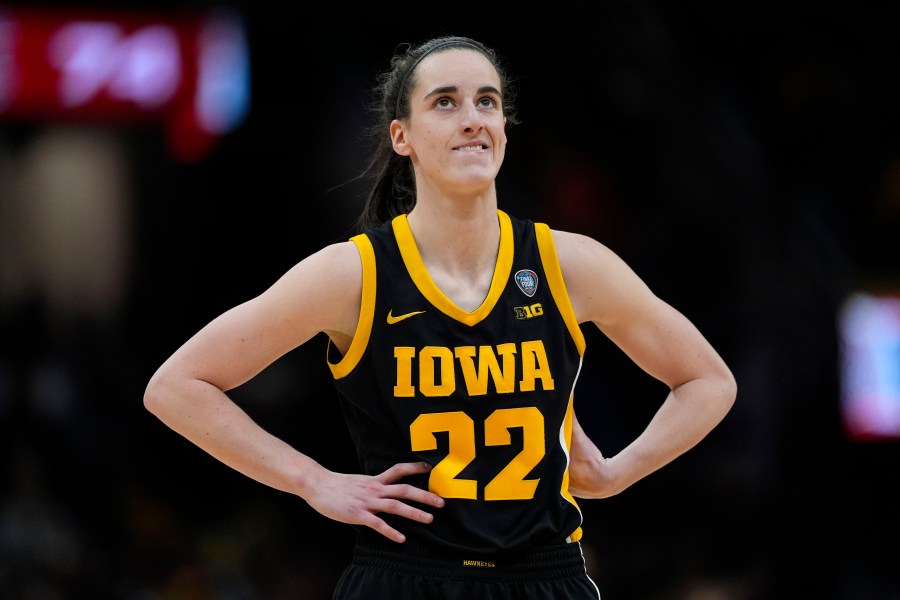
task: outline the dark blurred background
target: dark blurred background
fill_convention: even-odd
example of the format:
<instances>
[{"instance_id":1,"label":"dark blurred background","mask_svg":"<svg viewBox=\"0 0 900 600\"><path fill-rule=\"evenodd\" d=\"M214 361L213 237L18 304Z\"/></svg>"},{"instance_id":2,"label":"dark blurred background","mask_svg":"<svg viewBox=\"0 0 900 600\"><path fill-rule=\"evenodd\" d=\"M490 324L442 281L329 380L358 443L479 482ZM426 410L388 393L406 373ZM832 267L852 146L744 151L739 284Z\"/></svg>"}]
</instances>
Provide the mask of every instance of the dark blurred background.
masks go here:
<instances>
[{"instance_id":1,"label":"dark blurred background","mask_svg":"<svg viewBox=\"0 0 900 600\"><path fill-rule=\"evenodd\" d=\"M499 49L518 83L521 124L512 130L498 189L502 210L596 237L624 257L654 290L694 321L731 365L740 386L737 403L722 425L691 452L612 499L581 502L589 570L606 600L900 599L900 450L897 433L850 428L845 412L847 334L840 321L851 298L886 301L888 320L873 329L888 337L878 376L886 380L884 423L900 411L900 324L900 165L899 4L636 1L577 9L509 6L501 19L478 5L385 5L373 19L344 6L301 7L249 2L60 3L0 5L33 24L94 8L149 22L186 18L227 7L244 29L249 71L247 112L222 135L174 134L171 114L121 115L0 109L0 599L240 600L327 599L352 552L353 530L317 514L300 499L262 486L226 468L162 425L142 405L143 386L160 363L196 330L222 311L262 291L293 264L322 245L346 238L363 203L354 177L365 165L367 146L361 141L371 86L398 44L446 33L469 35ZM331 469L355 471L355 458L337 403L321 337L288 355L232 395L259 422ZM666 391L632 365L599 332L585 327L589 348L575 400L582 425L605 453L612 455L642 431ZM10 69L8 47L18 34L12 17L0 29L0 76Z\"/></svg>"}]
</instances>

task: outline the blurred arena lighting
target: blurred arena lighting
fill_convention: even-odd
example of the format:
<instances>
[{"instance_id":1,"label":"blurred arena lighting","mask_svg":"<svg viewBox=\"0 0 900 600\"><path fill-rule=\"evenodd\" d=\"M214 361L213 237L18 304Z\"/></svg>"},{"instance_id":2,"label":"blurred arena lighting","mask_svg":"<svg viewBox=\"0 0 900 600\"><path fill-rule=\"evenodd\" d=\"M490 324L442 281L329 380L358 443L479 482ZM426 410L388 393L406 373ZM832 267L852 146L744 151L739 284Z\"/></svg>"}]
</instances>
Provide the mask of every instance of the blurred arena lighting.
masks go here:
<instances>
[{"instance_id":1,"label":"blurred arena lighting","mask_svg":"<svg viewBox=\"0 0 900 600\"><path fill-rule=\"evenodd\" d=\"M85 122L162 125L173 157L181 162L194 162L206 156L218 139L243 123L250 106L250 60L243 18L231 9L216 9L199 12L180 11L169 15L127 10L24 8L2 5L0 9L0 119L42 123Z\"/></svg>"},{"instance_id":2,"label":"blurred arena lighting","mask_svg":"<svg viewBox=\"0 0 900 600\"><path fill-rule=\"evenodd\" d=\"M879 440L900 440L900 292L894 293L859 291L846 298L839 314L841 405L842 423L847 436L854 441Z\"/></svg>"}]
</instances>

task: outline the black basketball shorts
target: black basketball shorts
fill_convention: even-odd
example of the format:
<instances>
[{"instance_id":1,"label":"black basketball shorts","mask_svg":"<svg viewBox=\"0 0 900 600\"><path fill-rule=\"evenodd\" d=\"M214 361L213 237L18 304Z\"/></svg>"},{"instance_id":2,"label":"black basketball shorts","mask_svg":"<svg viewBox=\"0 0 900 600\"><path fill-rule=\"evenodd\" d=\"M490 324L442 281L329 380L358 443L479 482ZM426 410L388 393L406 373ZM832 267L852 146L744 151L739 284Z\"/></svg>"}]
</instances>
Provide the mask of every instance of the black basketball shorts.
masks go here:
<instances>
[{"instance_id":1,"label":"black basketball shorts","mask_svg":"<svg viewBox=\"0 0 900 600\"><path fill-rule=\"evenodd\" d=\"M587 574L581 543L568 543L536 549L521 555L507 557L457 556L441 554L409 542L397 544L387 540L360 539L355 546L351 563L342 573L335 590L332 600L600 600L599 590Z\"/></svg>"}]
</instances>

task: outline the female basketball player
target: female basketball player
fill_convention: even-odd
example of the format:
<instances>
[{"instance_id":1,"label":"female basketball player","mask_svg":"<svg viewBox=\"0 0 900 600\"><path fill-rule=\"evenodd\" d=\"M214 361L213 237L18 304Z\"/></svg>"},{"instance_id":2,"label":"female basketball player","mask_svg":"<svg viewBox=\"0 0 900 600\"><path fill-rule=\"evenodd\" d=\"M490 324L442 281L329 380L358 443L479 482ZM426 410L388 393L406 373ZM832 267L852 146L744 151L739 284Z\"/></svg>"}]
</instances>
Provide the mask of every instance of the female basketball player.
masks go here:
<instances>
[{"instance_id":1,"label":"female basketball player","mask_svg":"<svg viewBox=\"0 0 900 600\"><path fill-rule=\"evenodd\" d=\"M357 236L323 248L298 263L266 291L214 319L177 350L150 378L144 405L164 423L219 460L259 482L300 497L326 517L355 526L359 533L353 559L335 589L335 599L598 599L600 593L586 572L580 545L582 516L575 498L604 498L618 493L695 446L722 420L736 399L736 381L719 355L684 316L653 293L620 258L596 240L509 215L499 208L495 181L504 159L508 128L516 122L512 89L495 52L470 38L445 36L397 54L377 84L377 146L367 171L374 180ZM226 394L322 331L329 337L328 360L360 462L361 473L335 473L261 428ZM615 456L605 458L577 425L572 400L586 345L581 325L597 326L650 376L667 384L670 392L642 434Z\"/></svg>"}]
</instances>

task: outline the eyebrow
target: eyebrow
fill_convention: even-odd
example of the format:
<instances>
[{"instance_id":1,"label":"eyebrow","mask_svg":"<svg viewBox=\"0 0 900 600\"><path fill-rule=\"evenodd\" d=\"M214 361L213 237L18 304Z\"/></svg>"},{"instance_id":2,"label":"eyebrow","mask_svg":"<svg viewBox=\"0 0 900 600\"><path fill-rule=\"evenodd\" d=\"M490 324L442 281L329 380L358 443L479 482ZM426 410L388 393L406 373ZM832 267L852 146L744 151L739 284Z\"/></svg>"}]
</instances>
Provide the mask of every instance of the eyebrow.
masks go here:
<instances>
[{"instance_id":1,"label":"eyebrow","mask_svg":"<svg viewBox=\"0 0 900 600\"><path fill-rule=\"evenodd\" d=\"M459 91L458 86L441 86L433 90L425 96L425 100L436 95L455 93ZM478 88L477 94L491 93L501 97L503 96L496 87L489 85Z\"/></svg>"}]
</instances>

